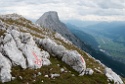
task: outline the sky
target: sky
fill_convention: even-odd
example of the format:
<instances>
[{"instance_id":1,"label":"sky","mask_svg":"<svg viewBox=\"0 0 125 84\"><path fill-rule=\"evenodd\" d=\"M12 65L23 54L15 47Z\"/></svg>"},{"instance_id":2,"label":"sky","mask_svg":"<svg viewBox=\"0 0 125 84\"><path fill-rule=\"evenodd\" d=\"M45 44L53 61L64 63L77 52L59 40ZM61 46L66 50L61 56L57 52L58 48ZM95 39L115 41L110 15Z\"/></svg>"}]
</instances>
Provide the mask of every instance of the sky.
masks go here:
<instances>
[{"instance_id":1,"label":"sky","mask_svg":"<svg viewBox=\"0 0 125 84\"><path fill-rule=\"evenodd\" d=\"M57 11L59 16L61 20L74 20L97 21L125 21L125 0L0 0L0 14L5 14L16 13L21 15L27 18L27 19L34 20L38 19L39 17L43 15L43 13L50 11Z\"/></svg>"}]
</instances>

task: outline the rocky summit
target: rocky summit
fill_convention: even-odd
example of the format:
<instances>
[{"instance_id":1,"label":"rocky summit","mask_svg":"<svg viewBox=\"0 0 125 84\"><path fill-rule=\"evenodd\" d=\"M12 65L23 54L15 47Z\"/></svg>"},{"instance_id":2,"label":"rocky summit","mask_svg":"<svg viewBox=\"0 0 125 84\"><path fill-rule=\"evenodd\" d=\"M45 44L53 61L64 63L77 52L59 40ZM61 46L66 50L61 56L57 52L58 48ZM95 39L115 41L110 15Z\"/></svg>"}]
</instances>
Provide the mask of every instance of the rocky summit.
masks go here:
<instances>
[{"instance_id":1,"label":"rocky summit","mask_svg":"<svg viewBox=\"0 0 125 84\"><path fill-rule=\"evenodd\" d=\"M65 24L60 21L58 16L57 12L53 11L49 11L49 12L44 13L36 22L37 25L45 28L49 28L51 30L60 34L67 39L77 46L81 48L83 48L81 47L85 44L83 43L69 31Z\"/></svg>"},{"instance_id":2,"label":"rocky summit","mask_svg":"<svg viewBox=\"0 0 125 84\"><path fill-rule=\"evenodd\" d=\"M0 15L0 68L0 84L2 83L13 84L42 84L40 83L49 84L70 84L68 83L77 84L106 84L111 83L120 84L124 84L124 79L122 78L114 72L99 61L94 58L88 53L87 53L79 48L79 46L75 45L74 45L76 41L74 40L78 39L68 30L67 30L65 26L59 19L56 12L47 12L34 24L30 21L26 19L22 16L17 14L14 14Z\"/></svg>"}]
</instances>

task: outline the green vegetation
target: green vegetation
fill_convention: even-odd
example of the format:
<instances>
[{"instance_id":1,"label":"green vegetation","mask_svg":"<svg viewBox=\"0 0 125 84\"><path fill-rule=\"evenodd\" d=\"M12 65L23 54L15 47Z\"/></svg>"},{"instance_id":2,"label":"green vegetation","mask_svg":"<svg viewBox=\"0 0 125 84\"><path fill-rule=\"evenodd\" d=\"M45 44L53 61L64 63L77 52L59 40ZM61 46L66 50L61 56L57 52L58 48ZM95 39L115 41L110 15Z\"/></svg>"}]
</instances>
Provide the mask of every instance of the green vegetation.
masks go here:
<instances>
[{"instance_id":1,"label":"green vegetation","mask_svg":"<svg viewBox=\"0 0 125 84\"><path fill-rule=\"evenodd\" d=\"M86 75L82 76L78 76L78 73L73 70L67 65L59 60L59 59L57 60L56 58L52 57L50 59L52 63L52 64L48 66L44 66L39 69L35 70L30 69L22 70L20 67L16 66L18 67L13 67L12 70L12 74L15 78L16 76L16 79L10 82L4 84L24 84L28 83L31 84L41 84L43 80L43 84L70 84L68 83L77 84L107 84L107 79L104 74L97 73L95 72L92 76ZM54 79L55 78L49 78L51 77L47 78L43 76L48 75L50 76L51 73L55 73L60 74L60 77L58 77ZM40 72L43 74L39 76L37 76L34 78L34 74L36 74L37 75L39 71ZM63 68L68 72L61 72L60 69ZM21 76L24 78L22 80L18 77ZM71 76L74 74L76 76ZM59 65L61 66L58 66Z\"/></svg>"},{"instance_id":2,"label":"green vegetation","mask_svg":"<svg viewBox=\"0 0 125 84\"><path fill-rule=\"evenodd\" d=\"M5 32L6 31L0 30L0 36L4 34Z\"/></svg>"},{"instance_id":3,"label":"green vegetation","mask_svg":"<svg viewBox=\"0 0 125 84\"><path fill-rule=\"evenodd\" d=\"M101 51L105 53L112 58L116 60L125 64L125 43L124 39L125 40L123 30L125 28L113 28L115 29L111 28L112 29L108 28L110 29L102 28L103 29L99 28L94 28L96 29L92 28L87 28L89 29L85 28L87 29L82 30L84 29L81 29L81 32L85 32L90 35L94 37L94 40L90 39L92 40L87 39L83 39L82 37L87 38L88 38L86 35L86 37L81 34L81 36L79 34L78 35L76 31L75 35L76 33L78 37L82 40L86 40L85 42L89 41L88 43L93 47L96 49L101 49ZM95 44L96 41L98 45ZM92 43L89 43L90 42Z\"/></svg>"},{"instance_id":4,"label":"green vegetation","mask_svg":"<svg viewBox=\"0 0 125 84\"><path fill-rule=\"evenodd\" d=\"M109 38L102 35L93 35L100 46L99 48L105 50L105 54L106 53L114 59L124 63L125 57L125 45L121 43L116 42Z\"/></svg>"},{"instance_id":5,"label":"green vegetation","mask_svg":"<svg viewBox=\"0 0 125 84\"><path fill-rule=\"evenodd\" d=\"M99 67L100 67L100 69L103 73L104 69L104 67L103 67L97 62L91 58L89 58L87 54L83 51L75 46L71 44L68 44L59 39L54 38L57 40L55 41L60 41L64 47L65 46L68 50L76 50L77 51L82 55L86 62L88 68L89 67L93 69Z\"/></svg>"},{"instance_id":6,"label":"green vegetation","mask_svg":"<svg viewBox=\"0 0 125 84\"><path fill-rule=\"evenodd\" d=\"M32 23L31 21L27 20L24 18L20 18L16 20L13 20L10 18L11 19L7 18L9 19L4 19L0 18L0 20L1 20L6 23L7 26L8 24L11 25L17 26L20 31L29 33L34 36L36 37L43 38L45 37L41 35L45 35L45 32L50 32L48 29L44 28L39 28ZM49 36L51 36L50 34ZM24 28L26 29L23 29Z\"/></svg>"}]
</instances>

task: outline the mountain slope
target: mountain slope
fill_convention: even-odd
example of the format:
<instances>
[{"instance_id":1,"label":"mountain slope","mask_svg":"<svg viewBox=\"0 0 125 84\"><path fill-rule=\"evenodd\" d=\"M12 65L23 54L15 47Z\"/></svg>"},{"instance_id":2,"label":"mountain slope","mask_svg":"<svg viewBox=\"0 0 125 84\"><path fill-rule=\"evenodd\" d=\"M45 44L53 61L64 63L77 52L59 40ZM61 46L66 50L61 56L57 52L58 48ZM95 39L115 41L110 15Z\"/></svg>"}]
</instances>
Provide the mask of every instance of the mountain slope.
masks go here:
<instances>
[{"instance_id":1,"label":"mountain slope","mask_svg":"<svg viewBox=\"0 0 125 84\"><path fill-rule=\"evenodd\" d=\"M95 50L98 46L98 43L96 41L94 37L82 31L80 31L80 29L74 25L67 23L66 25L69 30L77 37L79 37L80 40L84 42L84 43L90 45L94 45L92 46Z\"/></svg>"},{"instance_id":2,"label":"mountain slope","mask_svg":"<svg viewBox=\"0 0 125 84\"><path fill-rule=\"evenodd\" d=\"M64 28L64 25L61 25L60 21L56 12L53 12L49 11L51 12L47 12L42 15L36 22L36 24L42 27L50 29L54 31L56 31L63 35L64 37L65 35L63 32L66 32L65 29L67 29L67 27ZM79 46L80 44L84 44L80 46L82 47L81 48L86 51L92 55L96 58L100 60L105 64L108 66L113 68L113 70L114 70L118 73L123 76L122 73L124 73L124 68L122 67L119 68L121 69L118 69L119 66L120 65L122 64L117 62L119 64L119 65L117 65L113 64L116 63L116 61L112 60L111 58L107 57L107 55L99 51L92 48L88 45L88 43L85 44L85 43L79 40L79 43L78 41L76 46L80 47ZM75 45L74 40L73 40L68 39L71 41L72 41ZM56 20L53 18L58 18L58 20L54 21ZM107 61L112 62L112 63L107 63ZM63 29L65 30L63 31L61 30ZM79 34L75 35L77 36ZM74 37L72 37L73 39L74 39ZM75 37L77 39L79 38ZM50 26L45 26L48 25ZM70 31L69 33L71 33ZM67 33L68 35L68 32Z\"/></svg>"},{"instance_id":3,"label":"mountain slope","mask_svg":"<svg viewBox=\"0 0 125 84\"><path fill-rule=\"evenodd\" d=\"M4 73L3 75L0 70L0 73L0 81L5 82L12 80L14 80L6 84L14 84L21 83L19 84L29 83L33 83L38 84L42 83L46 84L50 83L53 84L58 83L56 84L62 83L60 84L66 83L64 84L75 83L81 84L80 83L90 84L92 83L97 84L99 83L106 84L108 83L107 78L109 76L113 77L109 79L116 81L114 82L122 82L121 80L113 79L116 77L120 77L113 72L114 71L109 70L104 73L105 68L107 69L105 66L95 59L93 58L87 53L81 50L75 46L69 41L57 33L45 28L38 27L28 20L16 14L10 14L8 15L4 15L0 16L0 31L1 29L0 36L0 51L2 60L0 60L1 63L0 65L0 69L5 71L9 71L9 74L13 76L11 77L2 79L1 77L6 77ZM23 61L12 59L14 58L19 59L19 57L17 56L23 57L27 57L27 61L29 58L28 65L25 66L27 67L22 67L20 63L24 63ZM79 74L84 75L80 72L85 70L84 74L87 74L86 71L92 73L92 69L94 71L94 75L89 75L79 76ZM44 65L48 65L48 66L41 66L41 61L38 62L39 58L41 58L41 55L43 56L42 58L47 58L43 60L42 61L42 65L44 62ZM6 64L8 62L8 66L10 62L9 69L7 66L2 65L1 64L4 63ZM85 69L85 64L86 62L86 66L90 68L89 69ZM4 59L5 58L11 61L9 62ZM18 52L23 53L19 55L15 55L20 53L18 53ZM36 59L35 64L33 59ZM5 49L5 52L1 51ZM34 53L31 53L33 49ZM50 62L53 64L49 65L51 63ZM21 69L24 68L25 70ZM45 51L44 52L44 53L41 52ZM50 54L50 59L49 57ZM9 80L4 80L7 79Z\"/></svg>"},{"instance_id":4,"label":"mountain slope","mask_svg":"<svg viewBox=\"0 0 125 84\"><path fill-rule=\"evenodd\" d=\"M102 60L103 63L109 67L110 67L116 72L120 75L124 77L125 77L125 71L124 73L125 69L124 67L125 65L125 60L124 62L125 58L124 54L125 49L124 44L124 33L123 33L125 29L125 27L123 26L125 26L124 22L120 21L122 22L102 22L98 24L89 26L87 28L81 27L81 28L67 24L68 27L78 38L86 43L86 42L93 48L98 52L102 53L102 52L104 53L103 56L99 57L99 60ZM96 56L98 56L100 56L99 53L93 52L94 53L92 54L90 54L96 58ZM115 63L118 65L111 65L110 61L111 62L115 64ZM108 60L106 62L105 56L106 58L106 55ZM107 62L110 58L109 65ZM97 55L95 56L93 54L95 54ZM90 50L89 48L88 50ZM92 49L91 51L93 51Z\"/></svg>"},{"instance_id":5,"label":"mountain slope","mask_svg":"<svg viewBox=\"0 0 125 84\"><path fill-rule=\"evenodd\" d=\"M58 16L57 12L53 11L51 11L44 13L36 22L36 24L42 27L51 29L53 31L57 32L63 36L64 37L71 41L72 43L81 48L82 48L83 45L84 47L84 43L81 43L79 39L74 36L68 29L65 25L65 24L60 21Z\"/></svg>"},{"instance_id":6,"label":"mountain slope","mask_svg":"<svg viewBox=\"0 0 125 84\"><path fill-rule=\"evenodd\" d=\"M86 28L82 29L82 28L78 30L80 30L87 33L91 35L95 38L99 45L100 46L97 46L100 50L104 52L114 59L125 64L125 55L124 57L125 51L124 53L125 49L125 33L124 35L125 28L125 24L124 24L125 22L123 21L119 22L102 22L98 24L89 26ZM92 44L92 46L96 46L94 45Z\"/></svg>"}]
</instances>

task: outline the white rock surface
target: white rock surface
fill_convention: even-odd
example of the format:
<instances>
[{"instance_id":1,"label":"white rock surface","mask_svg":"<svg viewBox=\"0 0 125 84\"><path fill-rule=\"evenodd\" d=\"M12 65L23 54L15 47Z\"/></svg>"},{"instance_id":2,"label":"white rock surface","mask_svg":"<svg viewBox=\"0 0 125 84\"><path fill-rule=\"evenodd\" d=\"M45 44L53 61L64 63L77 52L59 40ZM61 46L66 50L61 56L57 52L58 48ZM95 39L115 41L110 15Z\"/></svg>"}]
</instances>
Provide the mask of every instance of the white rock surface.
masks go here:
<instances>
[{"instance_id":1,"label":"white rock surface","mask_svg":"<svg viewBox=\"0 0 125 84\"><path fill-rule=\"evenodd\" d=\"M17 48L16 43L13 38L11 34L6 34L6 36L4 38L3 42L4 44L3 49L8 57L12 60L12 64L15 65L19 65L23 68L26 68L26 61L24 57L23 56L22 52Z\"/></svg>"},{"instance_id":2,"label":"white rock surface","mask_svg":"<svg viewBox=\"0 0 125 84\"><path fill-rule=\"evenodd\" d=\"M10 75L12 65L15 66L19 65L20 66L25 69L26 68L30 68L34 69L41 68L41 66L46 65L50 65L51 63L48 58L50 58L50 56L48 52L44 51L41 52L41 51L38 47L33 39L33 38L30 34L26 33L21 33L15 30L9 30L6 34L5 36L0 38L0 59L1 57L0 64L0 79L2 82L6 82L11 81L11 76L12 78L11 73ZM25 64L28 63L27 65Z\"/></svg>"},{"instance_id":3,"label":"white rock surface","mask_svg":"<svg viewBox=\"0 0 125 84\"><path fill-rule=\"evenodd\" d=\"M17 78L15 77L10 78L13 80L14 80Z\"/></svg>"},{"instance_id":4,"label":"white rock surface","mask_svg":"<svg viewBox=\"0 0 125 84\"><path fill-rule=\"evenodd\" d=\"M86 65L85 61L81 55L76 51L72 51L66 50L68 51L64 52L64 54L62 58L62 62L63 61L67 64L69 65L75 70L80 73L84 75L85 69L86 69Z\"/></svg>"},{"instance_id":5,"label":"white rock surface","mask_svg":"<svg viewBox=\"0 0 125 84\"><path fill-rule=\"evenodd\" d=\"M11 73L11 67L12 65L10 61L4 56L0 53L0 81L4 82L2 83L6 82L11 81L11 76L12 78Z\"/></svg>"},{"instance_id":6,"label":"white rock surface","mask_svg":"<svg viewBox=\"0 0 125 84\"><path fill-rule=\"evenodd\" d=\"M46 75L44 77L48 78L50 76Z\"/></svg>"},{"instance_id":7,"label":"white rock surface","mask_svg":"<svg viewBox=\"0 0 125 84\"><path fill-rule=\"evenodd\" d=\"M26 33L24 34L25 33L20 33L14 30L13 32L12 30L12 34L16 39L14 40L17 40L17 45L21 51L22 51L26 58L28 62L28 67L31 68L39 68L43 65L46 64L44 65L49 65L50 63L50 61L46 58L49 58L50 57L48 53L44 51L41 52L40 50L35 43L32 36L30 34Z\"/></svg>"},{"instance_id":8,"label":"white rock surface","mask_svg":"<svg viewBox=\"0 0 125 84\"><path fill-rule=\"evenodd\" d=\"M86 68L86 64L85 61L81 55L76 51L71 50L67 50L64 46L60 45L58 45L52 40L48 38L44 38L46 39L40 40L42 42L39 42L41 46L42 45L49 53L53 54L53 56L55 56L61 59L63 60L61 61L63 61L70 66L75 70L80 73L82 73L83 76L84 74L84 72Z\"/></svg>"},{"instance_id":9,"label":"white rock surface","mask_svg":"<svg viewBox=\"0 0 125 84\"><path fill-rule=\"evenodd\" d=\"M63 68L61 68L60 71L63 72L66 70Z\"/></svg>"},{"instance_id":10,"label":"white rock surface","mask_svg":"<svg viewBox=\"0 0 125 84\"><path fill-rule=\"evenodd\" d=\"M54 56L58 56L58 58L62 58L63 54L64 50L65 52L65 47L61 46L63 45L58 45L52 40L48 38L46 39L41 40L41 43L44 48L48 51L50 51L48 52L54 55Z\"/></svg>"},{"instance_id":11,"label":"white rock surface","mask_svg":"<svg viewBox=\"0 0 125 84\"><path fill-rule=\"evenodd\" d=\"M42 75L42 73L40 72L38 72L38 76Z\"/></svg>"},{"instance_id":12,"label":"white rock surface","mask_svg":"<svg viewBox=\"0 0 125 84\"><path fill-rule=\"evenodd\" d=\"M90 68L88 68L85 70L85 74L90 75L91 75L95 72Z\"/></svg>"},{"instance_id":13,"label":"white rock surface","mask_svg":"<svg viewBox=\"0 0 125 84\"><path fill-rule=\"evenodd\" d=\"M104 73L100 70L96 68L94 68L95 71L102 74Z\"/></svg>"},{"instance_id":14,"label":"white rock surface","mask_svg":"<svg viewBox=\"0 0 125 84\"><path fill-rule=\"evenodd\" d=\"M50 74L51 78L59 77L61 75L59 74L51 74L51 76Z\"/></svg>"},{"instance_id":15,"label":"white rock surface","mask_svg":"<svg viewBox=\"0 0 125 84\"><path fill-rule=\"evenodd\" d=\"M114 81L114 84L124 84L121 78L114 72L109 68L105 68L105 74L108 78L110 81Z\"/></svg>"},{"instance_id":16,"label":"white rock surface","mask_svg":"<svg viewBox=\"0 0 125 84\"><path fill-rule=\"evenodd\" d=\"M46 58L50 58L50 54L46 51L42 50L44 51L41 51L42 57Z\"/></svg>"},{"instance_id":17,"label":"white rock surface","mask_svg":"<svg viewBox=\"0 0 125 84\"><path fill-rule=\"evenodd\" d=\"M23 80L23 77L21 76L18 77L22 80Z\"/></svg>"},{"instance_id":18,"label":"white rock surface","mask_svg":"<svg viewBox=\"0 0 125 84\"><path fill-rule=\"evenodd\" d=\"M55 38L59 39L66 43L71 44L73 43L62 36L62 35L56 32L55 34Z\"/></svg>"}]
</instances>

